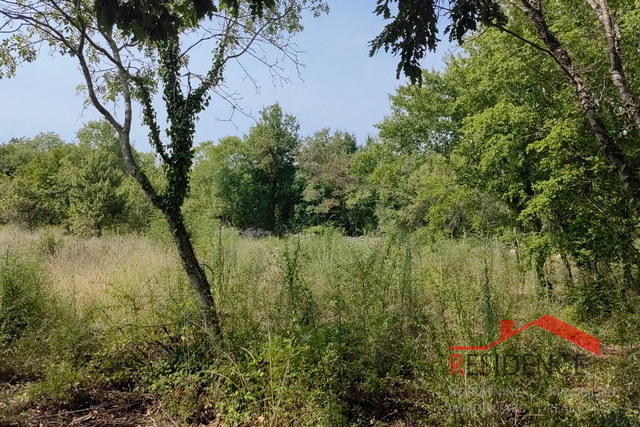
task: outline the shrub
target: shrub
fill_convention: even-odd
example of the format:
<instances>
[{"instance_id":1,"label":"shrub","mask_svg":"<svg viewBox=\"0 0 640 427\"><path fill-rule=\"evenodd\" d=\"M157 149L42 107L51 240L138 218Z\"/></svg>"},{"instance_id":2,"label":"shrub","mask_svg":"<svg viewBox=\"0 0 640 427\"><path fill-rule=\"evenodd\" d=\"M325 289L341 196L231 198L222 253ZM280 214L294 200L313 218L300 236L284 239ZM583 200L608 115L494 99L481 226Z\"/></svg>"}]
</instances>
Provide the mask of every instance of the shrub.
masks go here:
<instances>
[{"instance_id":1,"label":"shrub","mask_svg":"<svg viewBox=\"0 0 640 427\"><path fill-rule=\"evenodd\" d=\"M13 342L22 336L29 330L37 327L41 322L45 313L48 302L47 282L43 270L36 263L18 255L12 255L7 251L0 261L0 342Z\"/></svg>"}]
</instances>

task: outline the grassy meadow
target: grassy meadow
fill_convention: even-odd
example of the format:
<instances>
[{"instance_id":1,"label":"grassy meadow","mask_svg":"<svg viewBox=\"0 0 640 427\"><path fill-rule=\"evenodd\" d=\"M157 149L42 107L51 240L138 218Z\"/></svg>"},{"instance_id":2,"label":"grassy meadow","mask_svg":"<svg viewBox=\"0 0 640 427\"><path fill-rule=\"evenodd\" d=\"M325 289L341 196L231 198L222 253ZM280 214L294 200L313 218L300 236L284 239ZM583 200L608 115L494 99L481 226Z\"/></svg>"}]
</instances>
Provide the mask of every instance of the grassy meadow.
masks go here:
<instances>
[{"instance_id":1,"label":"grassy meadow","mask_svg":"<svg viewBox=\"0 0 640 427\"><path fill-rule=\"evenodd\" d=\"M471 238L434 240L419 234L347 238L329 228L282 238L244 239L235 230L213 226L192 232L197 249L212 284L226 340L216 346L202 326L195 300L169 237L161 230L145 235L108 235L97 239L68 236L55 229L30 232L7 226L0 229L0 418L19 424L33 408L69 411L85 407L102 392L123 392L151 396L168 425L254 426L640 426L640 319L638 298L611 290L615 282L583 288L581 277L554 257L544 265L553 293L544 290L524 255L500 240ZM473 353L449 350L450 346L486 345L499 338L501 319L512 319L516 329L548 313L600 339L602 354L597 356L540 328L531 328L486 352L500 361L532 354L546 361L547 368L530 365L511 372L487 371L487 366L460 365L465 370L487 375L460 375L450 365L450 353ZM577 354L581 363L578 369L571 364Z\"/></svg>"}]
</instances>

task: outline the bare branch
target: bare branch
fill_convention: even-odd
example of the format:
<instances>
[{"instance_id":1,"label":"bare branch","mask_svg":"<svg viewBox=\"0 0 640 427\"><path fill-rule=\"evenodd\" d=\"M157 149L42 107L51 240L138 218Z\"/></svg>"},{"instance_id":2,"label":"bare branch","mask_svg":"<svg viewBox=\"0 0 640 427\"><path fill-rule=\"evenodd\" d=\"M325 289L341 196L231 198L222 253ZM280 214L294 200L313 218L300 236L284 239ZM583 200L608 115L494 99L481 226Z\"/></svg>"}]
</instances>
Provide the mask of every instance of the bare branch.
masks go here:
<instances>
[{"instance_id":1,"label":"bare branch","mask_svg":"<svg viewBox=\"0 0 640 427\"><path fill-rule=\"evenodd\" d=\"M544 53L554 58L553 54L550 50L545 48L530 40L523 37L501 25L495 26L501 31L505 32L510 35Z\"/></svg>"},{"instance_id":2,"label":"bare branch","mask_svg":"<svg viewBox=\"0 0 640 427\"><path fill-rule=\"evenodd\" d=\"M181 57L183 57L192 49L200 45L206 41L208 41L217 38L221 37L225 34L220 33L218 34L214 34L208 37L205 37L201 38L186 49L182 52Z\"/></svg>"}]
</instances>

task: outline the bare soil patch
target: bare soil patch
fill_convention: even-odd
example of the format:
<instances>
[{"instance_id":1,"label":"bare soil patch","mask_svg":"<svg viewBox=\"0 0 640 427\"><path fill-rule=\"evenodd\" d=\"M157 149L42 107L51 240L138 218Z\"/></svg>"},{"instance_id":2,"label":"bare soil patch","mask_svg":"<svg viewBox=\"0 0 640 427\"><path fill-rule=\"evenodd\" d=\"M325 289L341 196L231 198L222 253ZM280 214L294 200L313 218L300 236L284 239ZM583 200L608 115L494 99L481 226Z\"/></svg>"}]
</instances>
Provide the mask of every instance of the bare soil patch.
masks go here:
<instances>
[{"instance_id":1,"label":"bare soil patch","mask_svg":"<svg viewBox=\"0 0 640 427\"><path fill-rule=\"evenodd\" d=\"M162 427L175 427L179 424L171 420L164 412L161 405L153 395L130 392L102 391L95 391L64 407L48 407L44 406L28 408L19 414L11 415L0 415L0 427L145 427L149 426Z\"/></svg>"}]
</instances>

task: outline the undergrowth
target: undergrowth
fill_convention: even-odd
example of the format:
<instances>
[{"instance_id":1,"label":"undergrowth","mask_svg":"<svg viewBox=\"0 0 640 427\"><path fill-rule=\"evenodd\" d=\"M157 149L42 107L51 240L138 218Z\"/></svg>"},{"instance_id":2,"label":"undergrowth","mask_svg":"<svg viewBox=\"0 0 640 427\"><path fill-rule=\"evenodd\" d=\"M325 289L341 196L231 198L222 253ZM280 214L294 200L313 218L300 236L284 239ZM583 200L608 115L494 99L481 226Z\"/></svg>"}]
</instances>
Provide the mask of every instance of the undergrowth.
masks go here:
<instances>
[{"instance_id":1,"label":"undergrowth","mask_svg":"<svg viewBox=\"0 0 640 427\"><path fill-rule=\"evenodd\" d=\"M161 240L130 236L79 240L51 231L16 239L3 236L0 276L0 393L3 397L0 414L18 413L31 405L71 408L84 404L93 391L103 389L152 393L160 399L165 410L185 425L254 426L366 426L639 425L640 375L639 303L632 296L606 295L605 288L570 282L556 265L553 295L541 291L537 277L508 246L498 241L473 239L425 241L410 235L347 238L334 231L256 240L240 238L233 229L214 228L197 236L197 246L216 295L225 341L218 345L202 326L202 320L180 265ZM500 338L500 320L512 319L516 329L546 314L554 316L602 340L600 357L539 328L530 328L484 353L457 351L468 360L544 360L544 365L509 373L480 362L458 366L470 375L461 375L451 364L452 346L484 346Z\"/></svg>"}]
</instances>

